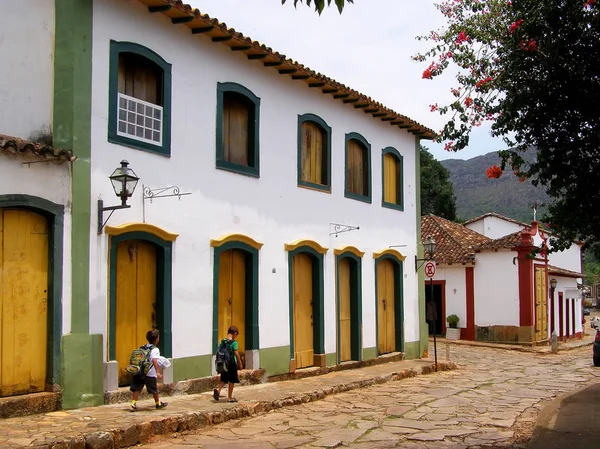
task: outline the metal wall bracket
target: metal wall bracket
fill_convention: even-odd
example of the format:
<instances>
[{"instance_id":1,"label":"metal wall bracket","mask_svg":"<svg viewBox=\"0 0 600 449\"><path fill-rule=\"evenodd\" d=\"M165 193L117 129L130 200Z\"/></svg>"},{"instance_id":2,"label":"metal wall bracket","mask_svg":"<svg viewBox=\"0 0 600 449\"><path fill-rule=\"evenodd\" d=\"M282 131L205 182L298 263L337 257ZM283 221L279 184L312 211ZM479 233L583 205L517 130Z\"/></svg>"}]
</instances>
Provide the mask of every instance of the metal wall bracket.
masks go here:
<instances>
[{"instance_id":1,"label":"metal wall bracket","mask_svg":"<svg viewBox=\"0 0 600 449\"><path fill-rule=\"evenodd\" d=\"M361 228L358 226L353 226L335 223L329 223L331 224L329 225L333 227L333 232L330 232L329 236L330 235L334 235L338 238L338 234L346 232L355 231L353 230L358 230Z\"/></svg>"},{"instance_id":2,"label":"metal wall bracket","mask_svg":"<svg viewBox=\"0 0 600 449\"><path fill-rule=\"evenodd\" d=\"M143 186L143 197L144 201L149 199L151 203L155 199L159 198L172 197L176 196L180 201L181 196L190 195L192 192L181 193L178 186L172 186L161 188L151 189L147 186ZM164 193L168 191L170 193Z\"/></svg>"}]
</instances>

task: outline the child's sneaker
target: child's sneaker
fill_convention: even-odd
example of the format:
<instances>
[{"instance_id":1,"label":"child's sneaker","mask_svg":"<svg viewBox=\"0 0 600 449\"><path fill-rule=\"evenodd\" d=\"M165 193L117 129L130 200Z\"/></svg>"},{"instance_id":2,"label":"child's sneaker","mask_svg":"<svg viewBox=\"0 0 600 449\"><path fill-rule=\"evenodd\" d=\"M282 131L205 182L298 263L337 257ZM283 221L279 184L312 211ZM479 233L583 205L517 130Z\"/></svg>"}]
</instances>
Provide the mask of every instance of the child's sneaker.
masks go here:
<instances>
[{"instance_id":1,"label":"child's sneaker","mask_svg":"<svg viewBox=\"0 0 600 449\"><path fill-rule=\"evenodd\" d=\"M167 407L168 403L164 402L159 402L161 403L156 404L156 409L162 409Z\"/></svg>"},{"instance_id":2,"label":"child's sneaker","mask_svg":"<svg viewBox=\"0 0 600 449\"><path fill-rule=\"evenodd\" d=\"M133 412L137 412L138 410L137 405L132 403L131 405L130 403L130 411Z\"/></svg>"}]
</instances>

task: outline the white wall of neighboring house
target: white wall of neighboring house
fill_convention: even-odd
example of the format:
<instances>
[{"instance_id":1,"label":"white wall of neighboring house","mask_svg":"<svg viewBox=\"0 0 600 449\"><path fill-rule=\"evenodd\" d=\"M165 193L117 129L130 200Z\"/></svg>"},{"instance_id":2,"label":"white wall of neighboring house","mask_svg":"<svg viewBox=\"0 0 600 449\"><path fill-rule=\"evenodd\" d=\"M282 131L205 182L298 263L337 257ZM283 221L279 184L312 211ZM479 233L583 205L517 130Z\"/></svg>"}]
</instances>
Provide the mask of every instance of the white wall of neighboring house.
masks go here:
<instances>
[{"instance_id":1,"label":"white wall of neighboring house","mask_svg":"<svg viewBox=\"0 0 600 449\"><path fill-rule=\"evenodd\" d=\"M447 266L438 266L435 274L434 281L445 281L445 299L446 303L445 308L446 316L456 314L460 319L458 327L462 328L466 327L466 270L464 265L449 265ZM428 279L426 279L425 288L429 288ZM441 317L446 325L445 320L446 317Z\"/></svg>"},{"instance_id":2,"label":"white wall of neighboring house","mask_svg":"<svg viewBox=\"0 0 600 449\"><path fill-rule=\"evenodd\" d=\"M495 239L508 235L523 229L521 225L493 216L488 216L467 225L465 226L490 238Z\"/></svg>"},{"instance_id":3,"label":"white wall of neighboring house","mask_svg":"<svg viewBox=\"0 0 600 449\"><path fill-rule=\"evenodd\" d=\"M128 210L117 211L109 221L110 226L142 221L142 184L154 188L176 185L190 196L146 202L146 222L180 235L173 246L173 357L212 354L213 254L208 241L232 233L242 233L264 243L259 255L259 306L260 348L289 346L289 319L288 254L283 245L301 239L312 239L329 248L325 258L325 351L330 354L336 351L334 248L352 245L365 252L362 263L363 348L376 347L374 253L394 245L407 245L399 249L407 258L404 267L405 342L418 341L417 278L411 263L416 252L415 136L373 118L271 69L203 36L193 36L186 27L172 25L170 19L158 14L149 14L143 5L112 0L95 2L94 23L92 118L92 202L102 197L107 205L117 202L107 176L126 158L141 180ZM109 44L111 39L138 43L155 51L172 65L172 148L170 158L107 143L108 107ZM260 179L215 169L216 82L238 82L260 97ZM328 194L297 187L297 126L298 114L315 113L332 126L332 193ZM360 132L371 144L372 184L372 205L344 198L344 136L350 132ZM107 236L96 236L92 228L91 245L90 316L94 318L90 325L91 333L107 334ZM381 150L389 145L394 147L404 156L404 212L381 208ZM360 226L360 230L332 236L330 222Z\"/></svg>"},{"instance_id":4,"label":"white wall of neighboring house","mask_svg":"<svg viewBox=\"0 0 600 449\"><path fill-rule=\"evenodd\" d=\"M554 294L554 298L550 297L550 301L554 301L554 308L555 312L554 316L555 328L557 331L557 335L560 335L558 331L560 322L559 309L559 293L563 293L563 314L562 325L563 329L567 329L566 316L565 310L569 299L575 299L575 329L573 333L572 319L569 323L569 335L573 335L574 333L583 331L582 316L581 291L577 289L577 279L561 276L549 275L549 279L553 278L557 280L557 285Z\"/></svg>"},{"instance_id":5,"label":"white wall of neighboring house","mask_svg":"<svg viewBox=\"0 0 600 449\"><path fill-rule=\"evenodd\" d=\"M512 260L516 253L511 251L501 250L497 252L482 252L477 254L477 262L475 266L474 280L475 300L475 326L507 325L519 326L519 317L518 266L513 264Z\"/></svg>"},{"instance_id":6,"label":"white wall of neighboring house","mask_svg":"<svg viewBox=\"0 0 600 449\"><path fill-rule=\"evenodd\" d=\"M0 134L34 140L41 134L51 133L52 127L53 99L54 1L20 0L3 5L1 14L2 25L0 29L0 99Z\"/></svg>"}]
</instances>

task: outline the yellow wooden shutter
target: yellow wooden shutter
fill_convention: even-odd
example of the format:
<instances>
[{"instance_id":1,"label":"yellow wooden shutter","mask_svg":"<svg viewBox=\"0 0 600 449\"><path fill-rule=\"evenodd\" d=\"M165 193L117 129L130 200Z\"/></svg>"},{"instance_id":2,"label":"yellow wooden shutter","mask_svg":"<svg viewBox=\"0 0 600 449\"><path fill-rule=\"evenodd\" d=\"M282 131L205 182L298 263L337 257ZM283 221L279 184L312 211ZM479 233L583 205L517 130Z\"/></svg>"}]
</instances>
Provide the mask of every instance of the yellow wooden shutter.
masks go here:
<instances>
[{"instance_id":1,"label":"yellow wooden shutter","mask_svg":"<svg viewBox=\"0 0 600 449\"><path fill-rule=\"evenodd\" d=\"M366 178L367 179L366 155L365 157L366 150L360 143L354 140L349 140L348 145L347 185L349 192L359 195L364 196L368 195Z\"/></svg>"},{"instance_id":2,"label":"yellow wooden shutter","mask_svg":"<svg viewBox=\"0 0 600 449\"><path fill-rule=\"evenodd\" d=\"M324 134L320 127L314 122L307 121L302 123L301 174L301 179L307 182L324 185L326 184L324 164Z\"/></svg>"},{"instance_id":3,"label":"yellow wooden shutter","mask_svg":"<svg viewBox=\"0 0 600 449\"><path fill-rule=\"evenodd\" d=\"M398 204L398 197L399 167L398 169L399 164L397 160L393 155L388 153L384 155L384 166L383 170L384 180L384 202L394 204Z\"/></svg>"},{"instance_id":4,"label":"yellow wooden shutter","mask_svg":"<svg viewBox=\"0 0 600 449\"><path fill-rule=\"evenodd\" d=\"M225 160L236 164L249 166L249 155L249 123L250 115L248 107L244 102L232 95L225 94L223 108L223 156Z\"/></svg>"}]
</instances>

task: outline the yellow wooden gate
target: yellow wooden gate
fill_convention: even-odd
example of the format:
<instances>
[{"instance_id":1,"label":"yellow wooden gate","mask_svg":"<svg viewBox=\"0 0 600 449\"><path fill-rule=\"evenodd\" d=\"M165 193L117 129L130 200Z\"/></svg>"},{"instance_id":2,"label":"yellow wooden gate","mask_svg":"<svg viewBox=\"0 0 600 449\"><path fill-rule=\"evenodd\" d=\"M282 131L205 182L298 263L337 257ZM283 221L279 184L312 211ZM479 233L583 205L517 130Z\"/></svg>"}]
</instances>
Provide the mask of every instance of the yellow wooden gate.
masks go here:
<instances>
[{"instance_id":1,"label":"yellow wooden gate","mask_svg":"<svg viewBox=\"0 0 600 449\"><path fill-rule=\"evenodd\" d=\"M535 327L536 341L540 341L548 338L547 298L547 283L546 270L542 267L535 267L535 311L536 325Z\"/></svg>"},{"instance_id":2,"label":"yellow wooden gate","mask_svg":"<svg viewBox=\"0 0 600 449\"><path fill-rule=\"evenodd\" d=\"M344 257L340 262L338 268L339 308L339 325L340 353L339 357L341 362L351 360L351 301L350 260Z\"/></svg>"},{"instance_id":3,"label":"yellow wooden gate","mask_svg":"<svg viewBox=\"0 0 600 449\"><path fill-rule=\"evenodd\" d=\"M384 354L396 351L395 342L395 299L394 276L394 268L393 263L389 260L383 260L378 263L377 276L377 295L378 317L378 350L379 354Z\"/></svg>"},{"instance_id":4,"label":"yellow wooden gate","mask_svg":"<svg viewBox=\"0 0 600 449\"><path fill-rule=\"evenodd\" d=\"M246 286L246 282L245 253L240 250L228 250L222 252L219 257L219 275L218 324L218 336L219 340L227 335L227 331L230 326L234 325L238 327L239 333L237 340L242 361L245 365L244 355L245 347L245 312L246 300L245 296Z\"/></svg>"},{"instance_id":5,"label":"yellow wooden gate","mask_svg":"<svg viewBox=\"0 0 600 449\"><path fill-rule=\"evenodd\" d=\"M120 243L117 248L116 287L116 321L115 352L119 370L119 386L130 384L130 376L125 370L129 362L130 354L133 349L146 343L146 333L150 330L156 328L156 280L157 272L155 247L150 244L142 241L131 240Z\"/></svg>"},{"instance_id":6,"label":"yellow wooden gate","mask_svg":"<svg viewBox=\"0 0 600 449\"><path fill-rule=\"evenodd\" d=\"M0 396L9 396L44 391L46 380L47 349L48 253L48 224L45 218L35 213L24 210L0 209Z\"/></svg>"},{"instance_id":7,"label":"yellow wooden gate","mask_svg":"<svg viewBox=\"0 0 600 449\"><path fill-rule=\"evenodd\" d=\"M293 319L294 325L294 357L296 361L296 368L314 366L313 328L313 291L312 260L308 254L300 253L293 257L292 265L293 275L293 295L294 315Z\"/></svg>"}]
</instances>

